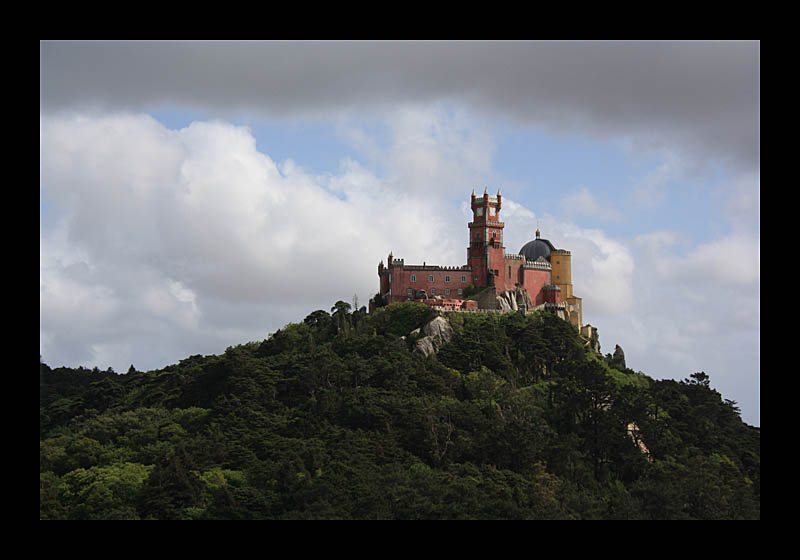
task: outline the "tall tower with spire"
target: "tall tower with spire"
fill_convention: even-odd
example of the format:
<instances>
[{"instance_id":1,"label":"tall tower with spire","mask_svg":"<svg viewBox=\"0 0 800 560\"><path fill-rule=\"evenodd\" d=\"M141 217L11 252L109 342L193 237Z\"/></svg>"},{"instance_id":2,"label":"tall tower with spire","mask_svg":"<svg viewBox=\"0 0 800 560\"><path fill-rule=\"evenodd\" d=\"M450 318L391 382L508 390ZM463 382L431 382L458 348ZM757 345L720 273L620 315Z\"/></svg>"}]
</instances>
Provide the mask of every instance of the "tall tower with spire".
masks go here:
<instances>
[{"instance_id":1,"label":"tall tower with spire","mask_svg":"<svg viewBox=\"0 0 800 560\"><path fill-rule=\"evenodd\" d=\"M477 197L473 189L471 200L471 207L473 214L473 220L468 224L469 232L468 258L467 263L472 269L472 284L476 286L485 286L504 285L505 279L503 233L504 223L499 220L499 214L502 207L502 196L499 189L495 197L490 197L486 188L482 197Z\"/></svg>"}]
</instances>

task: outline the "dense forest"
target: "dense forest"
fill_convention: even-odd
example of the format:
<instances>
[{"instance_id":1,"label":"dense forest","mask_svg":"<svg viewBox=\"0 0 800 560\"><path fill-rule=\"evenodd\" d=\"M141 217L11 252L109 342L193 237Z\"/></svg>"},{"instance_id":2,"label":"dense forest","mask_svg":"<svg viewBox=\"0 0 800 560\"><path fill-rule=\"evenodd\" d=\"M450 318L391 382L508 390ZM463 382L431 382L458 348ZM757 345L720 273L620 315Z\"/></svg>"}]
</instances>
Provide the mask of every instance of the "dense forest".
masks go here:
<instances>
[{"instance_id":1,"label":"dense forest","mask_svg":"<svg viewBox=\"0 0 800 560\"><path fill-rule=\"evenodd\" d=\"M321 309L259 341L228 348L222 355L192 356L158 371L52 368L40 361L40 519L760 519L760 431L742 422L736 403L722 398L704 372L695 372L681 381L654 379L628 368L620 356L597 352L570 324L550 314L449 314L453 337L429 357L413 350L423 333L414 330L432 320L434 312L419 303L392 304L370 314L338 301L329 312Z\"/></svg>"}]
</instances>

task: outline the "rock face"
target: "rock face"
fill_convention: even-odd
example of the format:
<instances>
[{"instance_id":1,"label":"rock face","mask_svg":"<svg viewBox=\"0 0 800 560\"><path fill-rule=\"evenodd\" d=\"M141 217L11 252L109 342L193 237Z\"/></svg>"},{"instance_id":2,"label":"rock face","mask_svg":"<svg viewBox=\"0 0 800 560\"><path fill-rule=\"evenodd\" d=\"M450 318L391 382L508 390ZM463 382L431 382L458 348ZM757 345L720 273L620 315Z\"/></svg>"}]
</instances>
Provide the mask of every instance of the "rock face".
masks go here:
<instances>
[{"instance_id":1,"label":"rock face","mask_svg":"<svg viewBox=\"0 0 800 560\"><path fill-rule=\"evenodd\" d=\"M414 352L420 353L427 357L437 351L452 339L453 331L452 327L448 321L443 316L437 316L422 328L422 332L425 336L417 341Z\"/></svg>"},{"instance_id":2,"label":"rock face","mask_svg":"<svg viewBox=\"0 0 800 560\"><path fill-rule=\"evenodd\" d=\"M619 345L615 345L615 350L613 356L613 362L617 365L621 366L622 368L626 368L625 358L624 353L622 349Z\"/></svg>"},{"instance_id":3,"label":"rock face","mask_svg":"<svg viewBox=\"0 0 800 560\"><path fill-rule=\"evenodd\" d=\"M506 298L501 295L497 295L496 298L497 306L496 308L502 310L500 311L506 312L511 311L511 307L509 302Z\"/></svg>"},{"instance_id":4,"label":"rock face","mask_svg":"<svg viewBox=\"0 0 800 560\"><path fill-rule=\"evenodd\" d=\"M641 453L646 457L649 462L652 462L652 458L650 457L650 453L648 449L644 443L641 438L640 433L638 426L634 423L628 423L627 430L628 434L634 442L638 447Z\"/></svg>"},{"instance_id":5,"label":"rock face","mask_svg":"<svg viewBox=\"0 0 800 560\"><path fill-rule=\"evenodd\" d=\"M519 287L515 290L506 290L495 296L496 307L494 308L506 312L524 310L529 310L533 309L533 305L529 295L524 288Z\"/></svg>"}]
</instances>

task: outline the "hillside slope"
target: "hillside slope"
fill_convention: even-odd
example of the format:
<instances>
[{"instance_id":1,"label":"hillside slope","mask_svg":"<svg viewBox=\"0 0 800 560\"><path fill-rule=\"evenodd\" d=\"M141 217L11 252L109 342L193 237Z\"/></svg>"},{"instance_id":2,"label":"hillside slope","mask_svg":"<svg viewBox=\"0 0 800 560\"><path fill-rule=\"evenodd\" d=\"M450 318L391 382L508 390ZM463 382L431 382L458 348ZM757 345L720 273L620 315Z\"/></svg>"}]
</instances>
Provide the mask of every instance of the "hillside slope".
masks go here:
<instances>
[{"instance_id":1,"label":"hillside slope","mask_svg":"<svg viewBox=\"0 0 800 560\"><path fill-rule=\"evenodd\" d=\"M707 375L697 372L684 381L657 381L587 349L572 326L548 314L453 314L448 317L453 333L430 357L413 350L424 332L410 334L433 318L426 306L411 303L390 305L369 315L338 304L331 314L321 310L261 341L230 348L222 355L193 356L158 371L120 373L40 366L40 519L760 519L760 431L743 423L734 404L712 389Z\"/></svg>"}]
</instances>

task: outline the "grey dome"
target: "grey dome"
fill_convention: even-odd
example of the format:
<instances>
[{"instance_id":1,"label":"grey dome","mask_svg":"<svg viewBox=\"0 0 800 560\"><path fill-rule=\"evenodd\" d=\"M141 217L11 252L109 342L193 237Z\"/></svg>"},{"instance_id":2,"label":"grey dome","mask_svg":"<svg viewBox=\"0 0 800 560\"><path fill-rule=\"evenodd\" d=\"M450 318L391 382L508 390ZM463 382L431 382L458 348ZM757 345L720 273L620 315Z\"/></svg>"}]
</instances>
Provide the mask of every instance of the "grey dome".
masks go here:
<instances>
[{"instance_id":1,"label":"grey dome","mask_svg":"<svg viewBox=\"0 0 800 560\"><path fill-rule=\"evenodd\" d=\"M519 254L524 256L527 261L534 261L541 257L543 257L549 261L551 252L555 250L555 248L549 240L540 238L537 230L537 238L528 242L520 249Z\"/></svg>"}]
</instances>

